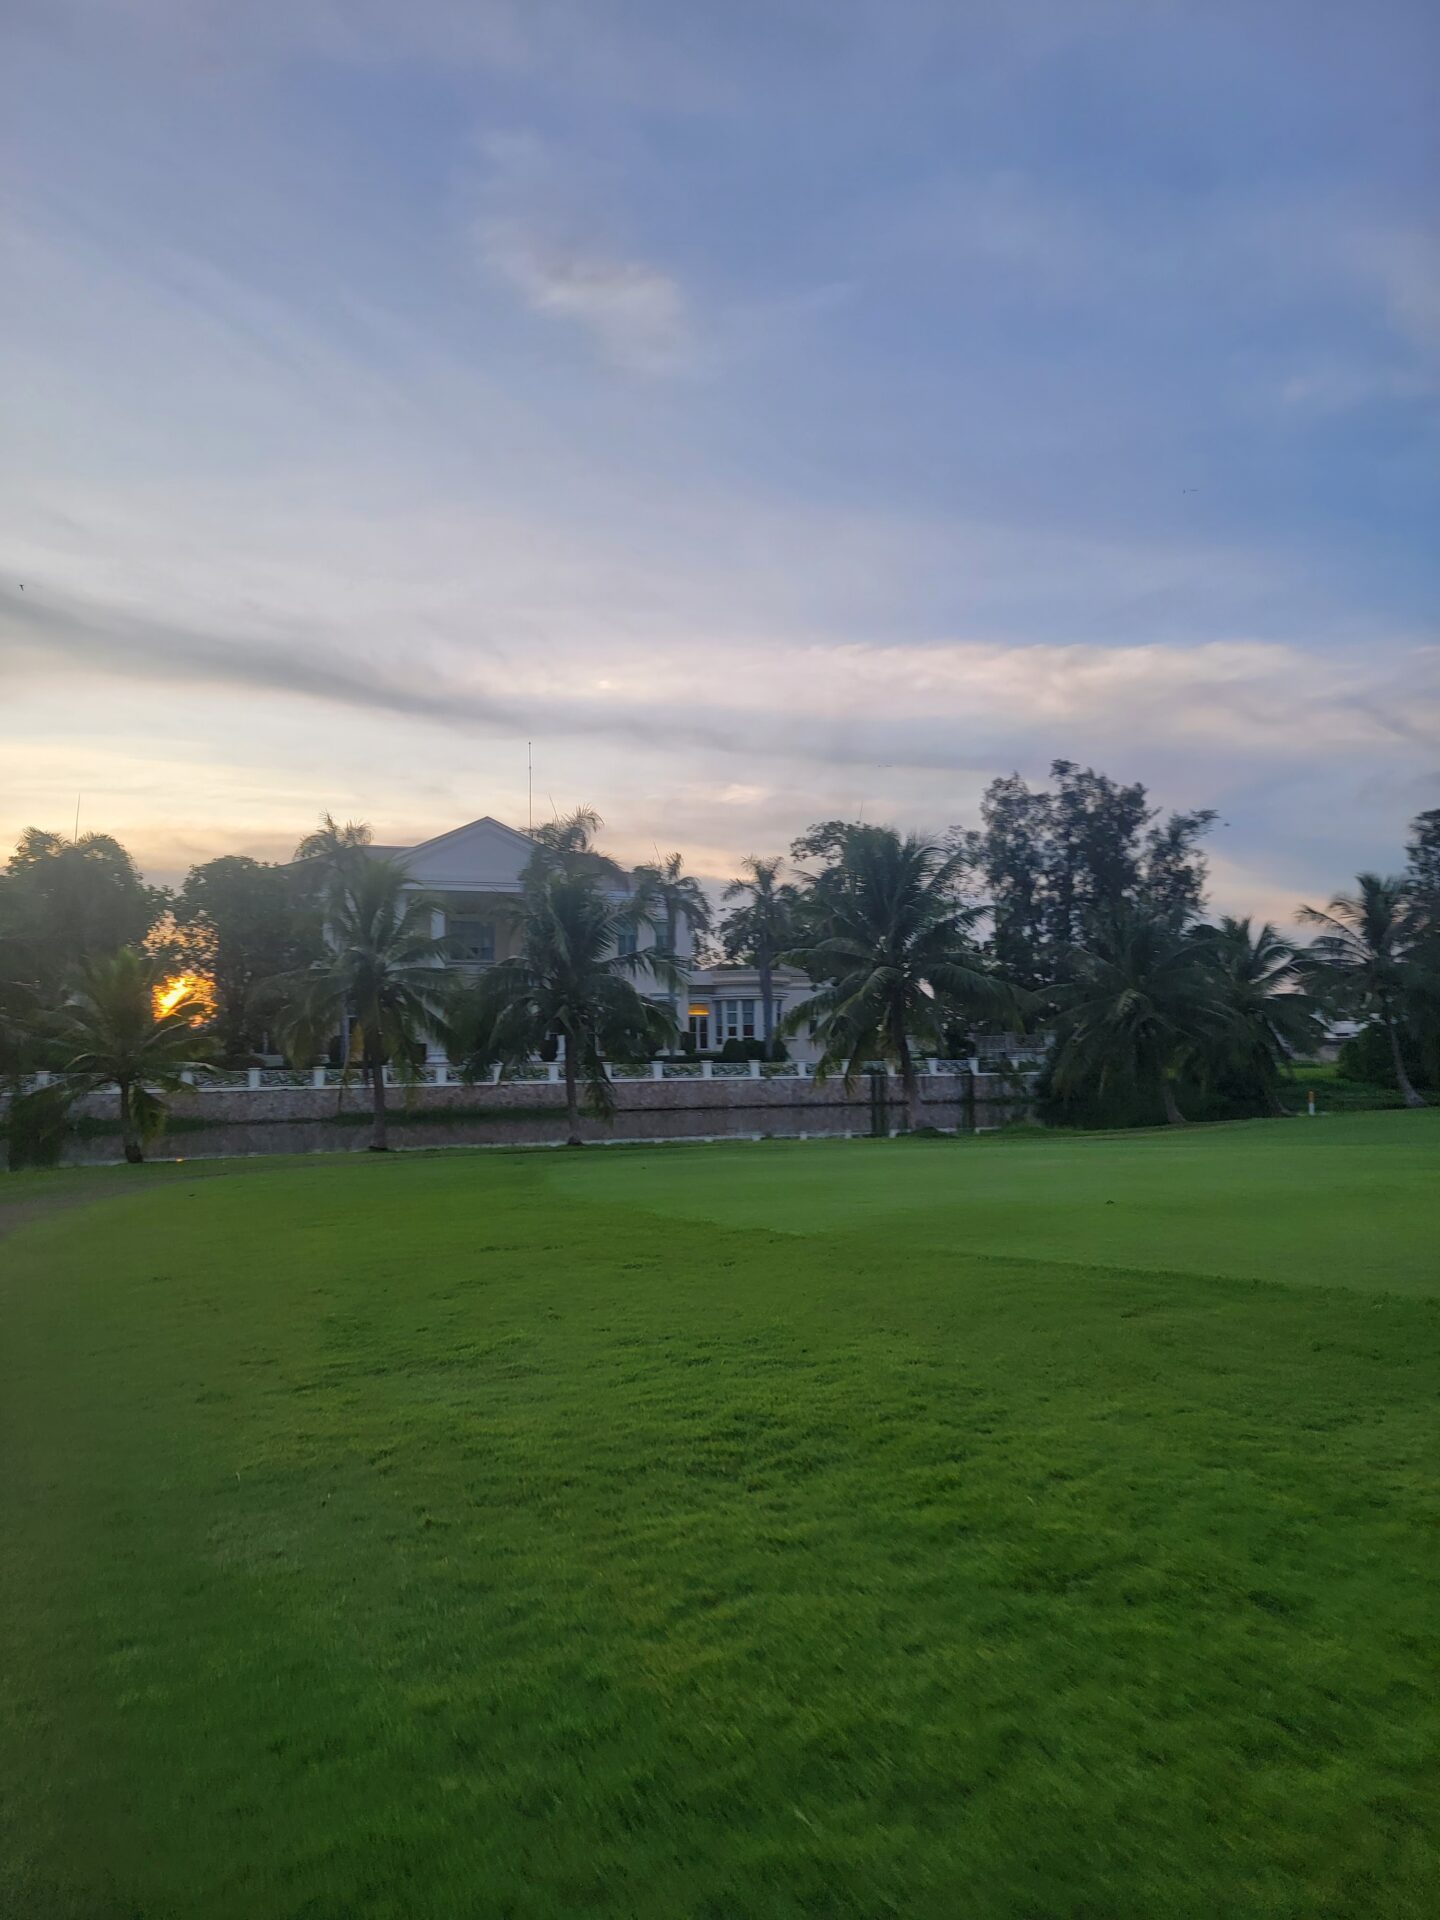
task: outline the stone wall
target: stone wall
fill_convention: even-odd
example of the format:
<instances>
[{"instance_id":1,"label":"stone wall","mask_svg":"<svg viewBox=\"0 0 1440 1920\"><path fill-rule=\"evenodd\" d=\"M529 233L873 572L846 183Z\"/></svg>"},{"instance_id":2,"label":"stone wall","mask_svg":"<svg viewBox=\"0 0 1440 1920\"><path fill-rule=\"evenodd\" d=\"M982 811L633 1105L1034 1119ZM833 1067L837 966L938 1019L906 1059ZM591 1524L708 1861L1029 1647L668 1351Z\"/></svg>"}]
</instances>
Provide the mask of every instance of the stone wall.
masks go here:
<instances>
[{"instance_id":1,"label":"stone wall","mask_svg":"<svg viewBox=\"0 0 1440 1920\"><path fill-rule=\"evenodd\" d=\"M848 1091L841 1081L806 1078L632 1080L616 1082L613 1122L583 1116L582 1135L594 1141L818 1134L869 1134L901 1125L900 1083L892 1076L862 1075ZM202 1088L169 1101L173 1124L152 1151L159 1157L204 1157L257 1153L360 1150L368 1142L369 1090L358 1083L342 1090L331 1087ZM545 1144L562 1136L565 1115L563 1086L547 1081L523 1081L389 1090L392 1146ZM922 1079L925 1124L949 1130L1001 1122L1016 1109L1013 1085L996 1075L933 1075ZM101 1092L78 1104L77 1113L93 1124L67 1145L67 1163L117 1158L118 1140L107 1124L116 1120L116 1096Z\"/></svg>"}]
</instances>

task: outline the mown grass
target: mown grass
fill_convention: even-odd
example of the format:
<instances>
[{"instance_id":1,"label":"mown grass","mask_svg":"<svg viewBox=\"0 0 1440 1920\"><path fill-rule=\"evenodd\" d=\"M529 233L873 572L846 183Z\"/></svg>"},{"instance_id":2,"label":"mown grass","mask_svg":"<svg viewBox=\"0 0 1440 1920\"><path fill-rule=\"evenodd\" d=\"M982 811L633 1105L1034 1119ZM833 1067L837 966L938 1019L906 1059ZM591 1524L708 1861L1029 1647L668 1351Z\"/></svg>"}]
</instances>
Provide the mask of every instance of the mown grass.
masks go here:
<instances>
[{"instance_id":1,"label":"mown grass","mask_svg":"<svg viewBox=\"0 0 1440 1920\"><path fill-rule=\"evenodd\" d=\"M1416 1114L1265 1124L1161 1135L396 1157L30 1176L0 1186L0 1200L63 1202L4 1242L0 1310L0 1635L0 1910L33 1916L309 1916L1024 1916L1418 1916L1435 1910L1436 1608L1437 1116Z\"/></svg>"}]
</instances>

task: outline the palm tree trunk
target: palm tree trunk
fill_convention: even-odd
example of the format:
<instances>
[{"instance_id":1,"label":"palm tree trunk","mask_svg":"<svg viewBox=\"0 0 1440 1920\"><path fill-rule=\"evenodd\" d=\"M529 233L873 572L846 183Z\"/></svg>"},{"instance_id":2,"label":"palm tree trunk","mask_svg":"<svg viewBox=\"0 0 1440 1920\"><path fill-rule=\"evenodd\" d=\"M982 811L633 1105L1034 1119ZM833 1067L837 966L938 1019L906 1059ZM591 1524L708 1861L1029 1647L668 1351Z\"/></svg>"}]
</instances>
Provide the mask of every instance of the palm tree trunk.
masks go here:
<instances>
[{"instance_id":1,"label":"palm tree trunk","mask_svg":"<svg viewBox=\"0 0 1440 1920\"><path fill-rule=\"evenodd\" d=\"M134 1116L131 1095L132 1090L129 1080L122 1080L117 1083L119 1098L119 1116L124 1160L130 1164L141 1164L143 1160L143 1148Z\"/></svg>"},{"instance_id":2,"label":"palm tree trunk","mask_svg":"<svg viewBox=\"0 0 1440 1920\"><path fill-rule=\"evenodd\" d=\"M672 907L667 911L666 930L667 948L672 966L679 967L676 949L678 937L678 918ZM672 1018L675 1030L674 1046L678 1047L682 1029L680 1013L681 990L678 984L671 989Z\"/></svg>"},{"instance_id":3,"label":"palm tree trunk","mask_svg":"<svg viewBox=\"0 0 1440 1920\"><path fill-rule=\"evenodd\" d=\"M768 945L761 948L757 957L762 1003L762 1029L767 1057L773 1053L774 1031L774 1003L772 959Z\"/></svg>"},{"instance_id":4,"label":"palm tree trunk","mask_svg":"<svg viewBox=\"0 0 1440 1920\"><path fill-rule=\"evenodd\" d=\"M1179 1108L1168 1073L1162 1068L1159 1074L1159 1084L1166 1121L1169 1125L1186 1125L1185 1117Z\"/></svg>"},{"instance_id":5,"label":"palm tree trunk","mask_svg":"<svg viewBox=\"0 0 1440 1920\"><path fill-rule=\"evenodd\" d=\"M578 1081L574 1047L571 1042L571 1038L567 1033L564 1056L567 1126L567 1146L578 1147L583 1144L579 1129Z\"/></svg>"},{"instance_id":6,"label":"palm tree trunk","mask_svg":"<svg viewBox=\"0 0 1440 1920\"><path fill-rule=\"evenodd\" d=\"M372 1087L372 1135L369 1150L378 1152L388 1150L386 1093L383 1063L371 1062L369 1068Z\"/></svg>"},{"instance_id":7,"label":"palm tree trunk","mask_svg":"<svg viewBox=\"0 0 1440 1920\"><path fill-rule=\"evenodd\" d=\"M920 1089L907 1036L902 1031L899 1038L897 1052L901 1073L903 1101L907 1131L916 1131L923 1123Z\"/></svg>"},{"instance_id":8,"label":"palm tree trunk","mask_svg":"<svg viewBox=\"0 0 1440 1920\"><path fill-rule=\"evenodd\" d=\"M1404 1064L1398 1031L1390 1011L1386 1008L1383 1015L1392 1055L1397 1085L1406 1106L1410 1108L1424 1108L1427 1103L1415 1088L1410 1079Z\"/></svg>"}]
</instances>

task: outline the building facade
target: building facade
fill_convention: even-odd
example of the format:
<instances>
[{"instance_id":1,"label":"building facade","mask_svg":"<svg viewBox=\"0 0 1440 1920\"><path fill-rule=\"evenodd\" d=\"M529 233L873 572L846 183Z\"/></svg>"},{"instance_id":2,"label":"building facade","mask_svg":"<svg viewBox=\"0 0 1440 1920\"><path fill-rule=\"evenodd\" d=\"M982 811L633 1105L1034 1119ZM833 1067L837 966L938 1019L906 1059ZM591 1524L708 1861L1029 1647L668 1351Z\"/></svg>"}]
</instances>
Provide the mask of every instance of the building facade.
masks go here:
<instances>
[{"instance_id":1,"label":"building facade","mask_svg":"<svg viewBox=\"0 0 1440 1920\"><path fill-rule=\"evenodd\" d=\"M514 915L506 908L520 896L522 872L535 846L528 836L487 815L415 846L376 846L369 851L402 863L413 887L436 899L431 932L447 944L446 968L472 976L515 953L519 935ZM727 1041L763 1040L766 1026L758 972L745 966L696 966L693 930L683 915L676 931L676 955L684 983L677 991L661 984L643 962L644 952L664 943L664 926L641 926L635 936L640 963L633 978L640 991L673 1012L678 1030L699 1055L718 1054ZM814 992L809 979L792 969L776 968L772 983L775 1026ZM819 1056L806 1028L785 1040L791 1059L811 1062ZM616 897L634 891L633 875Z\"/></svg>"}]
</instances>

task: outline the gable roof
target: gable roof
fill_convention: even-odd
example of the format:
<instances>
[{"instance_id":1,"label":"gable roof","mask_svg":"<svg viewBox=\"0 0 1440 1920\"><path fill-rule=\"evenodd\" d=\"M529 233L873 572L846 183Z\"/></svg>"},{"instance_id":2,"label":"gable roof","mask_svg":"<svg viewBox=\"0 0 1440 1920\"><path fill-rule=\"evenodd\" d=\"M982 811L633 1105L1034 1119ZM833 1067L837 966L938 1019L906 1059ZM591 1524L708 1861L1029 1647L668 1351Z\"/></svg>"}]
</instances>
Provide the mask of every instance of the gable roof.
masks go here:
<instances>
[{"instance_id":1,"label":"gable roof","mask_svg":"<svg viewBox=\"0 0 1440 1920\"><path fill-rule=\"evenodd\" d=\"M449 843L479 827L492 828L512 839L528 853L533 849L534 843L529 835L511 827L492 816L485 815L403 850L411 855L441 849Z\"/></svg>"}]
</instances>

